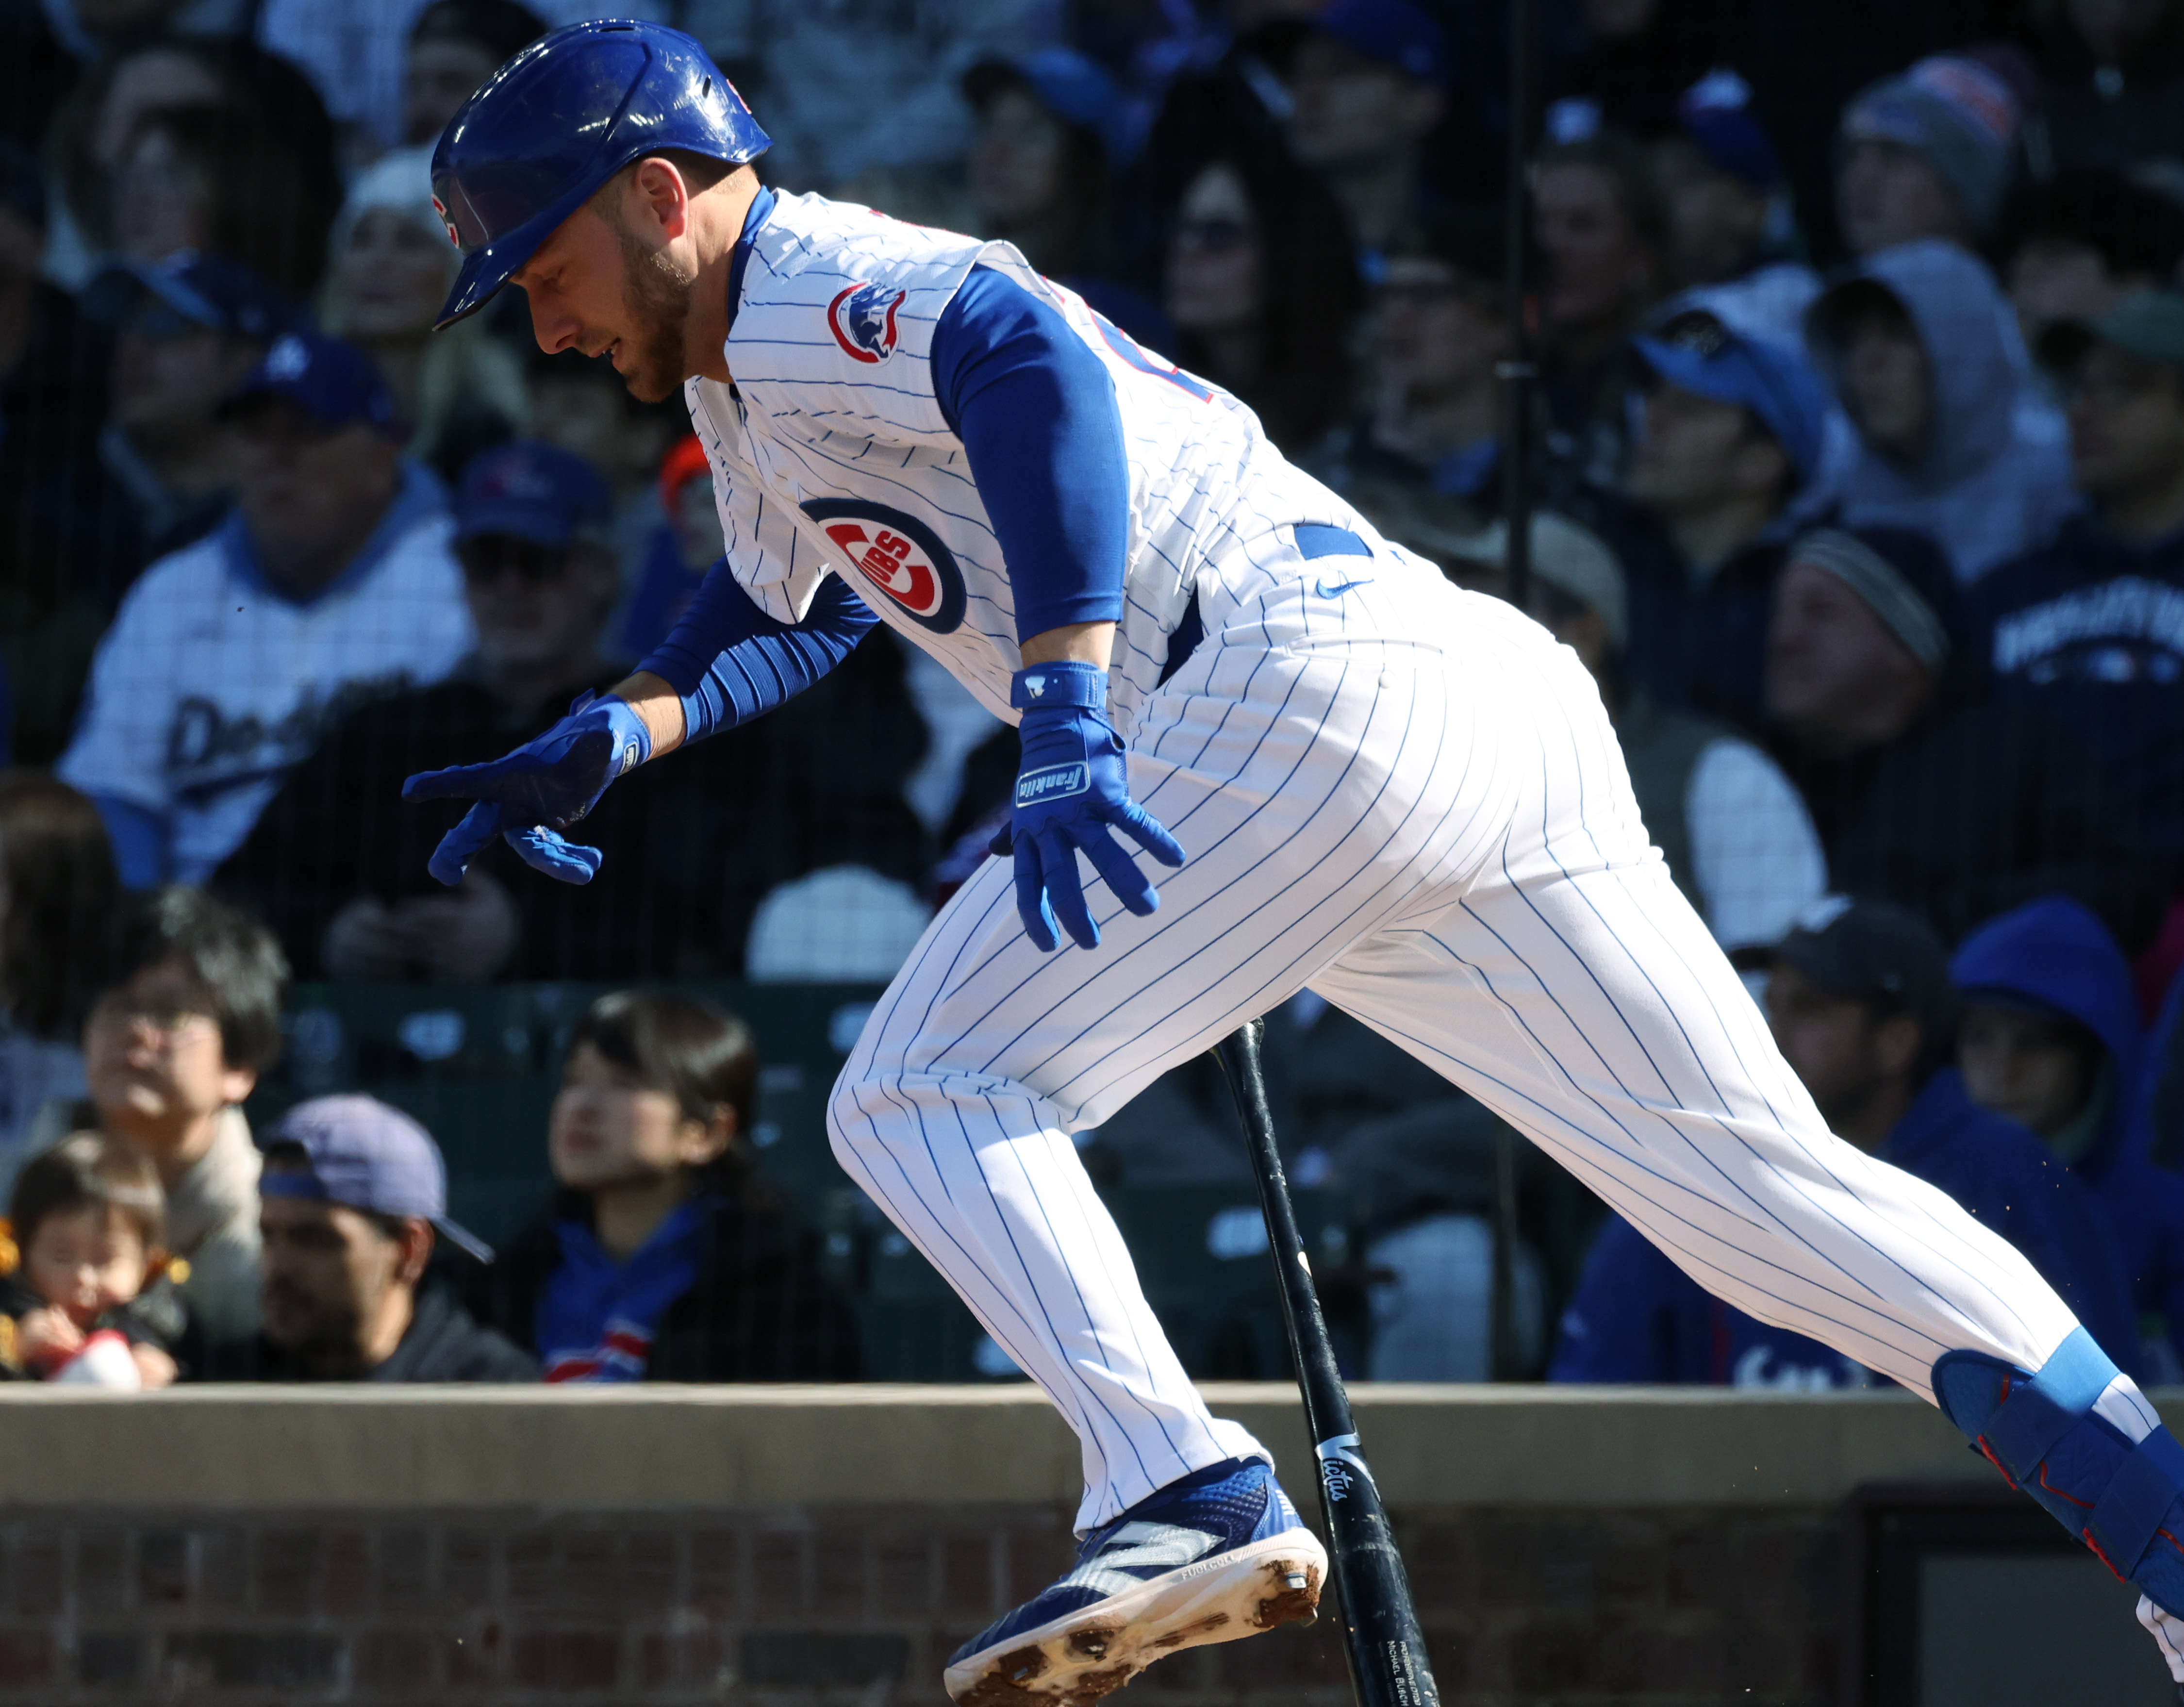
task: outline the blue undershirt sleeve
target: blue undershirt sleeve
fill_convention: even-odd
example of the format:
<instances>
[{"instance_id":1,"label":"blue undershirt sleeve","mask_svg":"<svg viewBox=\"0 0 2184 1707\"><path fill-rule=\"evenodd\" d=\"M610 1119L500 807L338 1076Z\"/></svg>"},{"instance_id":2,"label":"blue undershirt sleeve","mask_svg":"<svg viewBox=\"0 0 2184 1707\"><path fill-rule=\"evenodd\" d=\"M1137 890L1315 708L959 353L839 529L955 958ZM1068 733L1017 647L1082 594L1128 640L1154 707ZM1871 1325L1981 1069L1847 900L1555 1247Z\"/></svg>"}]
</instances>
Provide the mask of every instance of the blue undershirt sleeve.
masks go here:
<instances>
[{"instance_id":1,"label":"blue undershirt sleeve","mask_svg":"<svg viewBox=\"0 0 2184 1707\"><path fill-rule=\"evenodd\" d=\"M838 576L826 576L800 622L785 625L762 611L733 577L725 559L716 563L668 638L638 667L669 682L681 699L686 722L685 742L705 738L776 708L834 668L878 620Z\"/></svg>"},{"instance_id":2,"label":"blue undershirt sleeve","mask_svg":"<svg viewBox=\"0 0 2184 1707\"><path fill-rule=\"evenodd\" d=\"M975 267L937 321L932 351L935 390L945 418L963 443L971 470L1008 567L1018 640L1070 623L1120 621L1123 613L1129 500L1129 475L1123 427L1112 378L1105 365L1053 307L999 271Z\"/></svg>"},{"instance_id":3,"label":"blue undershirt sleeve","mask_svg":"<svg viewBox=\"0 0 2184 1707\"><path fill-rule=\"evenodd\" d=\"M95 795L92 801L106 827L120 881L126 890L148 890L167 880L171 826L167 817L140 805L112 795Z\"/></svg>"}]
</instances>

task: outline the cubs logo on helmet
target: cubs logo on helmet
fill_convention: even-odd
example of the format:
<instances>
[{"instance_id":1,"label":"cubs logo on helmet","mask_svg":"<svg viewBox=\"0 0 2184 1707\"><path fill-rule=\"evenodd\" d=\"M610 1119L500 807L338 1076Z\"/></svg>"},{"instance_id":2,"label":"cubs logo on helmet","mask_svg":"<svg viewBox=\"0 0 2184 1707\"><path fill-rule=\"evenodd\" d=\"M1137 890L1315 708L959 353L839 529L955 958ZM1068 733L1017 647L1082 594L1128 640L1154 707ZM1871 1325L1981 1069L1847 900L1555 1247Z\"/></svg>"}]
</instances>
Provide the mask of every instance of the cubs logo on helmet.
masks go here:
<instances>
[{"instance_id":1,"label":"cubs logo on helmet","mask_svg":"<svg viewBox=\"0 0 2184 1707\"><path fill-rule=\"evenodd\" d=\"M801 506L856 570L862 583L876 589L912 621L936 633L950 633L962 624L967 594L961 571L949 549L923 522L889 507L859 499L813 499Z\"/></svg>"},{"instance_id":2,"label":"cubs logo on helmet","mask_svg":"<svg viewBox=\"0 0 2184 1707\"><path fill-rule=\"evenodd\" d=\"M894 350L898 339L895 314L907 296L905 291L867 283L851 284L833 298L827 311L829 327L839 347L854 360L868 365L884 361Z\"/></svg>"}]
</instances>

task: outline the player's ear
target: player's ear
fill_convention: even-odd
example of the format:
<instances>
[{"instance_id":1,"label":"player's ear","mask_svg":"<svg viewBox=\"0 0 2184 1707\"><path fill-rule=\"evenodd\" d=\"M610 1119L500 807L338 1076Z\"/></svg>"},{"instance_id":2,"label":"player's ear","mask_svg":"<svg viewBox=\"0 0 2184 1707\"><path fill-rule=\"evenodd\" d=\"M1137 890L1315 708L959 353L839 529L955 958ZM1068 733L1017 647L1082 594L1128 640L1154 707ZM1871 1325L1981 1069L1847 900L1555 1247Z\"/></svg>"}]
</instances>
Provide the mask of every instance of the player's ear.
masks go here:
<instances>
[{"instance_id":1,"label":"player's ear","mask_svg":"<svg viewBox=\"0 0 2184 1707\"><path fill-rule=\"evenodd\" d=\"M627 187L628 210L644 223L655 226L662 237L670 240L682 235L687 226L690 192L682 175L671 161L661 157L649 157L636 164Z\"/></svg>"}]
</instances>

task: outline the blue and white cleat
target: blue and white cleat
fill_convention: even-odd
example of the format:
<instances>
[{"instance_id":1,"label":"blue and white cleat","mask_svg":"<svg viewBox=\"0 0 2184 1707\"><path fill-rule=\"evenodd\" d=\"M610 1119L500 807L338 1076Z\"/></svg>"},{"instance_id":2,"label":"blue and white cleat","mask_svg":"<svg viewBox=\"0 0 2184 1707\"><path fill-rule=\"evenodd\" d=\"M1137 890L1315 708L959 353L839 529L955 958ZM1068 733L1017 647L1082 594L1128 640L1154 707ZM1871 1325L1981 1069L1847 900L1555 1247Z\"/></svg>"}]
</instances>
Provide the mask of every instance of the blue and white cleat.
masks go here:
<instances>
[{"instance_id":1,"label":"blue and white cleat","mask_svg":"<svg viewBox=\"0 0 2184 1707\"><path fill-rule=\"evenodd\" d=\"M956 1651L944 1675L948 1694L964 1707L1084 1707L1123 1686L1153 1660L1186 1648L1238 1639L1314 1618L1327 1565L1325 1552L1262 1462L1229 1459L1164 1487L1085 1538L1074 1569L1031 1601L1007 1615Z\"/></svg>"}]
</instances>

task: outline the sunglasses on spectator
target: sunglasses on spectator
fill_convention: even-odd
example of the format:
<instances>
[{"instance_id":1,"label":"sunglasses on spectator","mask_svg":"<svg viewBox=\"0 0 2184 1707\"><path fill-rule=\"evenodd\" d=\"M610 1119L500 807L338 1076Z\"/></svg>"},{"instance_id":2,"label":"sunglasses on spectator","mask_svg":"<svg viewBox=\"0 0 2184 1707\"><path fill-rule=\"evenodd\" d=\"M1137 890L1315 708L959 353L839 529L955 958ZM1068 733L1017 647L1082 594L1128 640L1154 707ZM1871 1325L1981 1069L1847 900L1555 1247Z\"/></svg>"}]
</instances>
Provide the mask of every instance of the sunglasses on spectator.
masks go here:
<instances>
[{"instance_id":1,"label":"sunglasses on spectator","mask_svg":"<svg viewBox=\"0 0 2184 1707\"><path fill-rule=\"evenodd\" d=\"M246 441L265 449L289 443L304 448L320 443L343 430L342 427L320 421L306 411L279 399L255 399L235 408L231 418L237 431Z\"/></svg>"},{"instance_id":2,"label":"sunglasses on spectator","mask_svg":"<svg viewBox=\"0 0 2184 1707\"><path fill-rule=\"evenodd\" d=\"M566 549L551 548L509 536L488 534L462 543L458 550L466 583L474 585L487 585L511 574L524 587L542 587L559 581L567 570L568 555Z\"/></svg>"},{"instance_id":3,"label":"sunglasses on spectator","mask_svg":"<svg viewBox=\"0 0 2184 1707\"><path fill-rule=\"evenodd\" d=\"M116 1029L138 1024L154 1033L171 1037L198 1024L217 1024L216 1018L199 1006L170 997L136 1001L119 991L111 991L98 998L92 1005L89 1016L93 1024Z\"/></svg>"}]
</instances>

